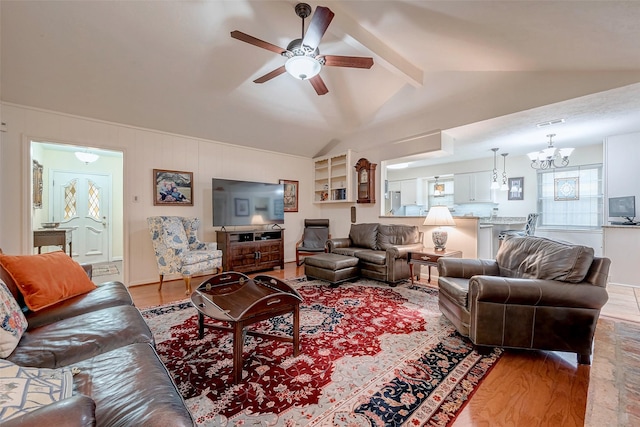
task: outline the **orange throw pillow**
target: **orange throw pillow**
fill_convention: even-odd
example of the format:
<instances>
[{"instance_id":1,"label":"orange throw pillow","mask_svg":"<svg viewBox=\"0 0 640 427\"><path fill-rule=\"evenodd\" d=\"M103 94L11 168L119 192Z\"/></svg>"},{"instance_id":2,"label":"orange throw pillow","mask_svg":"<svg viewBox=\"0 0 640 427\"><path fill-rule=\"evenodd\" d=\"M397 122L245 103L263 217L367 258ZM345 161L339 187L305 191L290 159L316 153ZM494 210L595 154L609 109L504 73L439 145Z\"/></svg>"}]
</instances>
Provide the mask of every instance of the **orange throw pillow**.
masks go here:
<instances>
[{"instance_id":1,"label":"orange throw pillow","mask_svg":"<svg viewBox=\"0 0 640 427\"><path fill-rule=\"evenodd\" d=\"M0 254L0 263L11 276L24 297L25 303L30 310L37 311L69 298L86 293L96 288L82 267L64 252L60 251L42 254L15 256Z\"/></svg>"}]
</instances>

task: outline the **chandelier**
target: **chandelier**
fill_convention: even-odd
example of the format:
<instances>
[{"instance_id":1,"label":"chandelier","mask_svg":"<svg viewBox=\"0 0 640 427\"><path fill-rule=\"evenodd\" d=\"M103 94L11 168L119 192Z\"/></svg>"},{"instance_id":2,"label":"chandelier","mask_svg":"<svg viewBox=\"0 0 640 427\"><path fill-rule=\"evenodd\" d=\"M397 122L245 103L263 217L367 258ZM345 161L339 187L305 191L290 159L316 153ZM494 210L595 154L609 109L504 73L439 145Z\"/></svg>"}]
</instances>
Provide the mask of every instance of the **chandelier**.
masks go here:
<instances>
[{"instance_id":1,"label":"chandelier","mask_svg":"<svg viewBox=\"0 0 640 427\"><path fill-rule=\"evenodd\" d=\"M549 140L547 148L538 152L532 152L527 154L531 162L531 167L535 169L542 169L561 168L569 165L569 157L575 148L557 148L553 146L552 139L556 134L548 134L547 136Z\"/></svg>"}]
</instances>

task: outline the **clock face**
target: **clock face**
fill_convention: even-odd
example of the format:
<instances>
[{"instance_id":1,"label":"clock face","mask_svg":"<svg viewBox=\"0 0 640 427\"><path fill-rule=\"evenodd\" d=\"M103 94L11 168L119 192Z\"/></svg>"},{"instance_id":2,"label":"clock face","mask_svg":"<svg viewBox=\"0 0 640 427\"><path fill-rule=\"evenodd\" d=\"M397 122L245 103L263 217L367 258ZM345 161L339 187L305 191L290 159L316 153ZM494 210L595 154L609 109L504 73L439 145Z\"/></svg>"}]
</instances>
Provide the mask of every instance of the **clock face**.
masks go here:
<instances>
[{"instance_id":1,"label":"clock face","mask_svg":"<svg viewBox=\"0 0 640 427\"><path fill-rule=\"evenodd\" d=\"M360 173L360 183L367 183L368 181L368 173L366 169L362 169Z\"/></svg>"}]
</instances>

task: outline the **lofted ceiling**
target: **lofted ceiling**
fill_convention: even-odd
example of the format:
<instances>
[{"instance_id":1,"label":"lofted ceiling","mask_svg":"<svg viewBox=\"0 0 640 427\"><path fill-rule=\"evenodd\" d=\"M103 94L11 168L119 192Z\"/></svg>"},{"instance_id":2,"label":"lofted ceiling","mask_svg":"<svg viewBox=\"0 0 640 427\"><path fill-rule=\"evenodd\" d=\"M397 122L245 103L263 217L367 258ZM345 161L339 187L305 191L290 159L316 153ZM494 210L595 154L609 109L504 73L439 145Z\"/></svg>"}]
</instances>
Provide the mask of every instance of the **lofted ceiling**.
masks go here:
<instances>
[{"instance_id":1,"label":"lofted ceiling","mask_svg":"<svg viewBox=\"0 0 640 427\"><path fill-rule=\"evenodd\" d=\"M321 73L330 93L319 97L309 83L284 74L260 85L252 81L283 64L286 58L229 37L234 29L282 47L301 35L301 21L294 11L295 1L1 1L1 100L9 102L169 132L308 157L343 148L369 149L440 129L454 140L452 154L446 161L491 156L490 147L497 146L516 155L543 148L548 133L556 133L556 146L594 144L607 136L640 130L640 2L630 1L342 1L309 2L314 9L317 4L330 7L336 15L319 45L322 54L374 57L374 66L369 70L324 66ZM563 125L537 129L536 123L565 118Z\"/></svg>"}]
</instances>

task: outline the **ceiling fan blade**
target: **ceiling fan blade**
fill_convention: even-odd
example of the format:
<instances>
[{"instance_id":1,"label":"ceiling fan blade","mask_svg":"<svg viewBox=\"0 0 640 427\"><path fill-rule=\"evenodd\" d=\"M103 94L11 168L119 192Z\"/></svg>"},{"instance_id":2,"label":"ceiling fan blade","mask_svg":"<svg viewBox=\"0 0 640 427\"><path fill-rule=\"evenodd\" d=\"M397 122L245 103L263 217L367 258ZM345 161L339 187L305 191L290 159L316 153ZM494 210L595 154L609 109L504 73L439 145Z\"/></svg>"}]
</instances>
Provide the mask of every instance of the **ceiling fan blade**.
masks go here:
<instances>
[{"instance_id":1,"label":"ceiling fan blade","mask_svg":"<svg viewBox=\"0 0 640 427\"><path fill-rule=\"evenodd\" d=\"M235 30L230 33L231 37L245 42L264 49L269 50L278 54L282 54L288 50L277 46L244 33L236 30Z\"/></svg>"},{"instance_id":2,"label":"ceiling fan blade","mask_svg":"<svg viewBox=\"0 0 640 427\"><path fill-rule=\"evenodd\" d=\"M302 44L310 47L313 49L317 48L323 35L326 31L334 16L334 13L329 8L318 6L315 11L310 24L303 39Z\"/></svg>"},{"instance_id":3,"label":"ceiling fan blade","mask_svg":"<svg viewBox=\"0 0 640 427\"><path fill-rule=\"evenodd\" d=\"M272 79L282 74L286 71L285 66L283 65L255 80L254 79L254 83L263 83Z\"/></svg>"},{"instance_id":4,"label":"ceiling fan blade","mask_svg":"<svg viewBox=\"0 0 640 427\"><path fill-rule=\"evenodd\" d=\"M313 87L316 91L318 95L324 95L329 92L323 80L320 76L319 74L309 79L309 80Z\"/></svg>"},{"instance_id":5,"label":"ceiling fan blade","mask_svg":"<svg viewBox=\"0 0 640 427\"><path fill-rule=\"evenodd\" d=\"M339 56L333 55L323 55L325 61L325 65L330 66L346 67L359 68L364 68L368 69L372 67L373 63L373 59L368 57Z\"/></svg>"}]
</instances>

